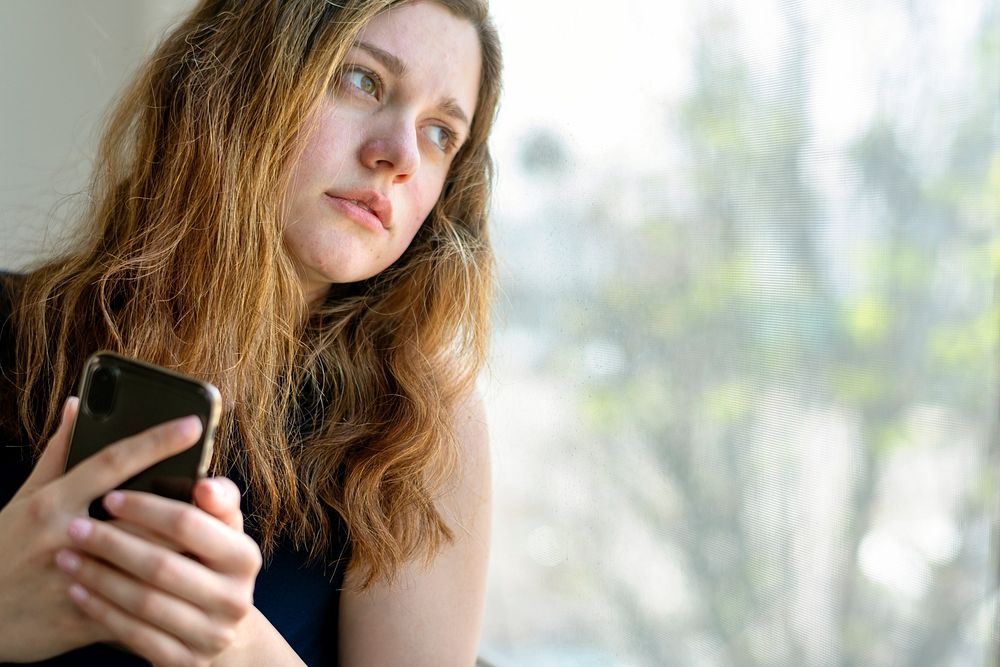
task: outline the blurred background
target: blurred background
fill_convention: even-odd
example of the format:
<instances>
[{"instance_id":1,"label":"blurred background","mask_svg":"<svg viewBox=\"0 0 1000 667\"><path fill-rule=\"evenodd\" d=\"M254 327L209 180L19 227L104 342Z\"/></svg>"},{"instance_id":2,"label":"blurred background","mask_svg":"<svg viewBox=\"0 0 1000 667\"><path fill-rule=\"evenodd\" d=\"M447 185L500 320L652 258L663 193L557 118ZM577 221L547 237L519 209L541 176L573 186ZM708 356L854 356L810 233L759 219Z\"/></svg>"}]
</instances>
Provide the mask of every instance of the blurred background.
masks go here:
<instances>
[{"instance_id":1,"label":"blurred background","mask_svg":"<svg viewBox=\"0 0 1000 667\"><path fill-rule=\"evenodd\" d=\"M482 657L499 667L818 666L996 667L1000 656L1000 0L620 0L615 3L493 0L493 12L505 43L506 92L494 144L499 170L494 227L502 278L492 361L480 384L490 412L494 467L494 547ZM17 269L43 254L78 209L101 114L126 76L189 1L3 0L0 17L0 266Z\"/></svg>"}]
</instances>

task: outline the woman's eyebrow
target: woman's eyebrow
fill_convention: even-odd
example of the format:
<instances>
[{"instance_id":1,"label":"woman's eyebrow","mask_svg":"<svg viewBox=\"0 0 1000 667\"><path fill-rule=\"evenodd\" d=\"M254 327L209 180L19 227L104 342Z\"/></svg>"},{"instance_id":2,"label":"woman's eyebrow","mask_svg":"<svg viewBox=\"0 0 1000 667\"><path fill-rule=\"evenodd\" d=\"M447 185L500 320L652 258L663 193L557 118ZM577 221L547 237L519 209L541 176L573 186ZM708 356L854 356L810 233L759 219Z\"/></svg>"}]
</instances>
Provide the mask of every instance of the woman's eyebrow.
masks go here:
<instances>
[{"instance_id":1,"label":"woman's eyebrow","mask_svg":"<svg viewBox=\"0 0 1000 667\"><path fill-rule=\"evenodd\" d=\"M450 117L460 122L464 123L467 127L471 126L471 122L465 113L454 98L447 98L439 102L439 108Z\"/></svg>"},{"instance_id":2,"label":"woman's eyebrow","mask_svg":"<svg viewBox=\"0 0 1000 667\"><path fill-rule=\"evenodd\" d=\"M357 41L354 46L367 52L395 76L399 78L405 77L407 70L406 64L396 56L367 42ZM447 98L440 101L438 106L449 116L467 126L472 126L469 118L454 98Z\"/></svg>"},{"instance_id":3,"label":"woman's eyebrow","mask_svg":"<svg viewBox=\"0 0 1000 667\"><path fill-rule=\"evenodd\" d=\"M405 76L407 67L404 62L394 55L388 52L368 43L358 41L355 46L367 52L384 66L395 76L401 78Z\"/></svg>"}]
</instances>

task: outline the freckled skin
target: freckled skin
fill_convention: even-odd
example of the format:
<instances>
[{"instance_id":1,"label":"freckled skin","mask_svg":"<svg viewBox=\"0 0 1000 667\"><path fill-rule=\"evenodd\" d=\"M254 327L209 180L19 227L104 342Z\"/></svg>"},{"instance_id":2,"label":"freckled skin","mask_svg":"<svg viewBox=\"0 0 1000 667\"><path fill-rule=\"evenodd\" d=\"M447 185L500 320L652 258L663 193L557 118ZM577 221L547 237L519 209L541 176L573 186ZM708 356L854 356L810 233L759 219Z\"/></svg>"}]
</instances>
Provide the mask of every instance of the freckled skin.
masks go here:
<instances>
[{"instance_id":1,"label":"freckled skin","mask_svg":"<svg viewBox=\"0 0 1000 667\"><path fill-rule=\"evenodd\" d=\"M354 282L376 275L400 258L438 199L458 145L468 136L468 126L445 113L439 102L451 97L470 120L475 109L481 70L480 44L473 25L430 0L418 0L392 9L378 16L362 31L359 41L391 54L406 64L406 74L400 79L369 51L354 46L346 62L350 76L343 76L319 109L302 155L295 166L288 195L284 239L311 302L322 297L331 284ZM333 207L325 193L371 188L384 194L392 203L390 229L370 229ZM442 126L457 136L457 142L443 151L440 141Z\"/></svg>"}]
</instances>

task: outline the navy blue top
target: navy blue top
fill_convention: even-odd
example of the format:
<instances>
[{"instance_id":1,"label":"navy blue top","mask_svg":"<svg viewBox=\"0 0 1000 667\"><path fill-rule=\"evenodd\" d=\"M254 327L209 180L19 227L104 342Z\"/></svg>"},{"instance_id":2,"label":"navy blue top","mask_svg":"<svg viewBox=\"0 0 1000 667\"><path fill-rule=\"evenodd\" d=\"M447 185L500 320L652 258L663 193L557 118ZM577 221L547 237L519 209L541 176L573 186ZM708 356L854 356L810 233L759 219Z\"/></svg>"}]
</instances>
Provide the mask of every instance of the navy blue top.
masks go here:
<instances>
[{"instance_id":1,"label":"navy blue top","mask_svg":"<svg viewBox=\"0 0 1000 667\"><path fill-rule=\"evenodd\" d=\"M265 563L256 581L254 596L255 607L267 618L308 666L336 665L339 597L345 569L350 557L350 543L345 524L337 514L330 510L334 542L326 560L333 562L328 566L307 563L307 555L286 542L280 543L271 559ZM11 302L7 289L16 289L18 278L0 272L0 507L5 506L27 478L33 466L31 450L16 422L15 380L9 374L14 367L14 333L10 320ZM45 661L29 664L48 667L90 666L129 667L150 664L144 660L103 645L93 645ZM248 524L246 532L256 539L254 527ZM244 516L250 516L244 495ZM241 480L234 479L242 489Z\"/></svg>"}]
</instances>

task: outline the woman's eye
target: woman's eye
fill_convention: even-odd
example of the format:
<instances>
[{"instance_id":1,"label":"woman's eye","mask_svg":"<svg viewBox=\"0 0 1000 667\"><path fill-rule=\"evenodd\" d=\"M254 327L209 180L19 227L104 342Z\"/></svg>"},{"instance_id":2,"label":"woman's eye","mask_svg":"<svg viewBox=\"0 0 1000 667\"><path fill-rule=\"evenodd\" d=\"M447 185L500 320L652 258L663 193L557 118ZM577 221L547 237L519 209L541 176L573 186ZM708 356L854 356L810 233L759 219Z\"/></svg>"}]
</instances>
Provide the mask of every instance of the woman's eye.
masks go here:
<instances>
[{"instance_id":1,"label":"woman's eye","mask_svg":"<svg viewBox=\"0 0 1000 667\"><path fill-rule=\"evenodd\" d=\"M452 132L443 126L434 125L428 127L424 132L436 146L444 152L448 152L454 144L455 136Z\"/></svg>"},{"instance_id":2,"label":"woman's eye","mask_svg":"<svg viewBox=\"0 0 1000 667\"><path fill-rule=\"evenodd\" d=\"M363 70L357 69L349 69L342 78L349 85L367 95L378 97L379 89L379 82L375 76Z\"/></svg>"}]
</instances>

